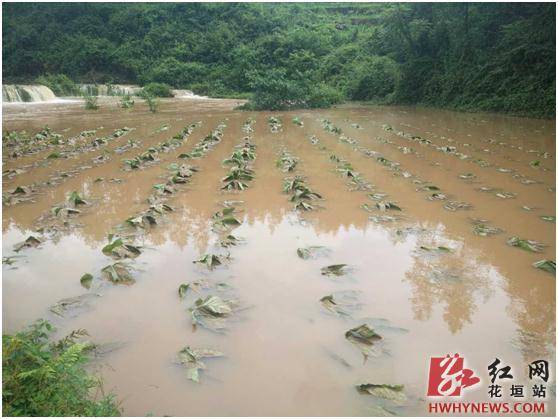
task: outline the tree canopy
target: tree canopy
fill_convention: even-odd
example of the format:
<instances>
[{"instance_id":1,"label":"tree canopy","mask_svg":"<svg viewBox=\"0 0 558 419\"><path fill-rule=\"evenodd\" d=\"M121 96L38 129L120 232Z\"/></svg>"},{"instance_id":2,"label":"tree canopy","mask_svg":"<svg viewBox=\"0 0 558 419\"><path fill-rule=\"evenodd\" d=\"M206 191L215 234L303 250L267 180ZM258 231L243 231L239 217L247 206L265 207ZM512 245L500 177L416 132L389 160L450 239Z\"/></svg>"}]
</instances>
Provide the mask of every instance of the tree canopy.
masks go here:
<instances>
[{"instance_id":1,"label":"tree canopy","mask_svg":"<svg viewBox=\"0 0 558 419\"><path fill-rule=\"evenodd\" d=\"M3 3L3 77L9 81L30 81L47 74L63 75L80 82L123 82L144 84L155 82L214 96L254 95L261 105L299 103L309 106L320 106L343 99L405 104L422 104L468 110L501 111L534 116L553 116L555 112L555 5L551 3L290 3L281 4L239 3Z\"/></svg>"}]
</instances>

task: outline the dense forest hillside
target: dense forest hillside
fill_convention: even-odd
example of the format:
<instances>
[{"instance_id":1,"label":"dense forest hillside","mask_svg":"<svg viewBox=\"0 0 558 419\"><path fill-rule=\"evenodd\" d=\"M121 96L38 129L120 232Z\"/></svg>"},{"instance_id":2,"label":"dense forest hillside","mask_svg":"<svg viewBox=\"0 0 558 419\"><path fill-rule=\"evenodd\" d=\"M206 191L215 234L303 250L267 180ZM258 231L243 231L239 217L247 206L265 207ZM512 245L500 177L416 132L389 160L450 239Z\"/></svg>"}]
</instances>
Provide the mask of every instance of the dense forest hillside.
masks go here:
<instances>
[{"instance_id":1,"label":"dense forest hillside","mask_svg":"<svg viewBox=\"0 0 558 419\"><path fill-rule=\"evenodd\" d=\"M187 88L203 94L229 96L251 93L259 107L271 108L299 102L312 106L324 106L344 99L403 104L422 104L468 110L486 110L549 117L555 114L555 5L531 3L417 3L413 4L351 3L262 4L176 3L143 4L103 3L3 3L3 81L30 81L47 74L64 74L78 82L129 82L133 83L164 82L176 88Z\"/></svg>"}]
</instances>

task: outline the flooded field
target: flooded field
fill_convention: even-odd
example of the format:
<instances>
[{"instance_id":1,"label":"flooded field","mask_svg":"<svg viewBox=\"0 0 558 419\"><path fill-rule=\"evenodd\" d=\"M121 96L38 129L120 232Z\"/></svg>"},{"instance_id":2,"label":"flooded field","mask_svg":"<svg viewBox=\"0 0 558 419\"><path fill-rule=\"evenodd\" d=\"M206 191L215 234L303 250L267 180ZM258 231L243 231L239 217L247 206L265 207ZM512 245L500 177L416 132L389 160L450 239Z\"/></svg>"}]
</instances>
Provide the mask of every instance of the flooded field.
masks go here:
<instances>
[{"instance_id":1,"label":"flooded field","mask_svg":"<svg viewBox=\"0 0 558 419\"><path fill-rule=\"evenodd\" d=\"M552 373L545 400L549 416L555 412L555 122L425 109L345 106L336 109L274 113L234 111L237 100L165 100L154 115L141 103L129 111L101 101L99 111L86 112L78 102L4 106L3 131L24 131L38 140L24 145L15 134L3 141L3 331L11 333L42 317L56 325L58 337L83 328L98 346L91 368L103 377L105 391L115 391L126 415L288 415L307 416L426 415L429 400L426 394L430 357L460 353L482 382L465 394L464 401L489 401L487 367L497 358L512 368L515 384L532 385L526 365L538 359L550 360ZM508 389L499 401L511 401ZM379 385L357 389L360 384Z\"/></svg>"}]
</instances>

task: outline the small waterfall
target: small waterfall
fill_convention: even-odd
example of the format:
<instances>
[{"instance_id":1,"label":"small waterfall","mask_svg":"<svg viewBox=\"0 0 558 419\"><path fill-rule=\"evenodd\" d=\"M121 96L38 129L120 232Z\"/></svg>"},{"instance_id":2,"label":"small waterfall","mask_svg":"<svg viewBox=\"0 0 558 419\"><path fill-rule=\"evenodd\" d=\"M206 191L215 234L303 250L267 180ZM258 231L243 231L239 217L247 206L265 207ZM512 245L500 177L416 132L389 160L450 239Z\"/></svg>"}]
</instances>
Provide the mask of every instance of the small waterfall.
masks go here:
<instances>
[{"instance_id":1,"label":"small waterfall","mask_svg":"<svg viewBox=\"0 0 558 419\"><path fill-rule=\"evenodd\" d=\"M2 85L2 102L42 102L55 100L57 98L52 91L47 87L43 85Z\"/></svg>"},{"instance_id":2,"label":"small waterfall","mask_svg":"<svg viewBox=\"0 0 558 419\"><path fill-rule=\"evenodd\" d=\"M208 97L204 96L200 96L195 94L190 90L180 89L173 89L175 90L171 90L175 98L184 99L205 99Z\"/></svg>"},{"instance_id":3,"label":"small waterfall","mask_svg":"<svg viewBox=\"0 0 558 419\"><path fill-rule=\"evenodd\" d=\"M80 84L79 87L81 92L90 96L123 96L127 94L134 95L138 93L142 89L136 85L107 84Z\"/></svg>"}]
</instances>

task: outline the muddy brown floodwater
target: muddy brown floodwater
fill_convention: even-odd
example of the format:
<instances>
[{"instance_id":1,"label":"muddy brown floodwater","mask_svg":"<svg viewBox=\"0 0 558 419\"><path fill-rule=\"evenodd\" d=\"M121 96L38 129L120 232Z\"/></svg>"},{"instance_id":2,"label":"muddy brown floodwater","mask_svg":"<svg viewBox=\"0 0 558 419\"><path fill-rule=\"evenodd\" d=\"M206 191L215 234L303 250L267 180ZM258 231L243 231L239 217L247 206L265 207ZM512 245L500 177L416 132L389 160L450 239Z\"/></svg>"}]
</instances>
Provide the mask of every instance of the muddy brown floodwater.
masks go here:
<instances>
[{"instance_id":1,"label":"muddy brown floodwater","mask_svg":"<svg viewBox=\"0 0 558 419\"><path fill-rule=\"evenodd\" d=\"M555 413L555 276L532 265L539 260L555 260L555 122L427 109L344 106L335 109L276 113L235 111L236 100L163 100L158 113L150 114L141 102L131 110L119 109L114 102L102 101L100 110L90 113L73 103L4 106L3 129L36 133L46 125L70 141L11 158L12 149L3 143L3 258L3 286L3 332L13 332L42 317L53 322L60 337L79 327L88 330L90 340L102 345L90 367L103 378L105 391L115 391L126 415L295 415L354 416L383 414L425 415L430 398L426 394L430 357L459 353L482 382L465 393L462 401L488 401L488 366L495 358L512 367L513 380L503 380L504 394L498 401L510 401L509 384L525 384L525 401L546 401L546 415ZM163 201L175 209L157 216L157 225L147 228L122 227L126 220L147 210L156 184L164 184L178 163L197 167L185 184L176 184ZM120 261L130 267L135 282L112 283L100 270L115 261L101 251L110 233L116 233L142 247L138 258ZM221 164L247 136L254 147L256 159L249 162L254 176L243 191L222 191L223 179L232 167ZM211 295L240 304L243 309L224 314L226 329L216 332L193 324L191 309L197 300ZM188 379L188 366L177 363L178 352L186 346L221 351L224 357L206 358L197 383ZM545 399L532 399L527 364L540 358L551 362L551 374ZM302 175L306 186L324 199L306 201L314 210L295 210L289 194L283 192L284 179ZM242 224L225 229L242 241L235 246L222 248L214 214L222 209L225 200L234 201L234 216ZM346 339L345 332L365 323L383 338L368 345ZM75 190L88 202L77 215L52 215ZM377 396L357 392L355 386L363 383L404 385L403 390ZM155 146L154 159L130 170L124 162L147 151ZM206 253L218 255L223 263L213 269L192 263ZM15 252L13 247L31 235L41 239L40 245ZM285 173L276 163L282 154L298 162L293 171ZM529 240L536 253L506 243L513 237ZM321 246L314 258L298 257L297 248ZM321 274L322 267L344 263L339 276ZM170 146L164 143L194 122L196 127ZM79 282L85 272L94 276L88 289ZM24 194L5 195L18 186L31 186ZM56 315L50 308L61 300L66 304ZM181 299L178 294L179 284L191 285ZM90 148L91 142L103 136L110 139ZM133 128L122 136L112 134L123 127ZM272 129L268 117L278 118L279 125ZM203 139L215 131L214 140Z\"/></svg>"}]
</instances>

